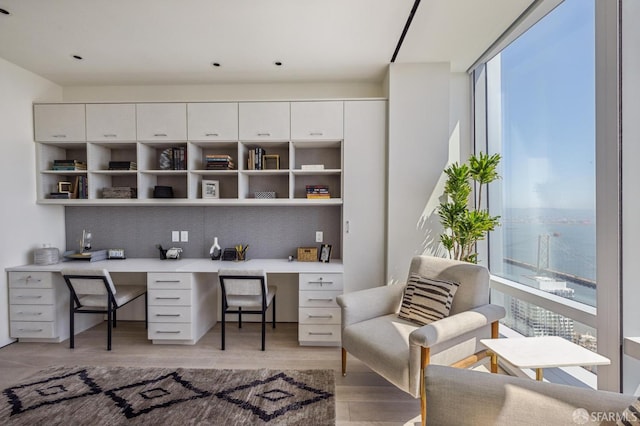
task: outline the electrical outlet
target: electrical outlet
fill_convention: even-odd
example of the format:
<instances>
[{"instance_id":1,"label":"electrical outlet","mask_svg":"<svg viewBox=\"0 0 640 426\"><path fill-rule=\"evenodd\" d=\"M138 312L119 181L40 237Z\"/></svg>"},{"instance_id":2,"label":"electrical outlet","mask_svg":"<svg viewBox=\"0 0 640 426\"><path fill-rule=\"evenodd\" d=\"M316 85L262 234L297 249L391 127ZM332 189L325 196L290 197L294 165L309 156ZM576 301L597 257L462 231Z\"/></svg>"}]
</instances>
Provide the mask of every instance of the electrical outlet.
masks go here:
<instances>
[{"instance_id":1,"label":"electrical outlet","mask_svg":"<svg viewBox=\"0 0 640 426\"><path fill-rule=\"evenodd\" d=\"M180 238L182 242L188 242L188 231L182 231L181 230L180 235L181 233Z\"/></svg>"},{"instance_id":2,"label":"electrical outlet","mask_svg":"<svg viewBox=\"0 0 640 426\"><path fill-rule=\"evenodd\" d=\"M179 242L180 240L180 238L179 231L172 231L172 242Z\"/></svg>"},{"instance_id":3,"label":"electrical outlet","mask_svg":"<svg viewBox=\"0 0 640 426\"><path fill-rule=\"evenodd\" d=\"M321 231L316 231L316 242L323 242L323 232Z\"/></svg>"}]
</instances>

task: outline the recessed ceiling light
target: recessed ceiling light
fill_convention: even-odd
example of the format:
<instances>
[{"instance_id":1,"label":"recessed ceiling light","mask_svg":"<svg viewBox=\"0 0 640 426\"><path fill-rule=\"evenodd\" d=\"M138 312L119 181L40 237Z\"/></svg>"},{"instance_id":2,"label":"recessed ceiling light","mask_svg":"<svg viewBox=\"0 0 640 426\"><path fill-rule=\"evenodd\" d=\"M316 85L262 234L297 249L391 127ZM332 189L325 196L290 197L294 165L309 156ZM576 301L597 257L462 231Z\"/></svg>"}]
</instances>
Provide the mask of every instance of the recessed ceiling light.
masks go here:
<instances>
[{"instance_id":1,"label":"recessed ceiling light","mask_svg":"<svg viewBox=\"0 0 640 426\"><path fill-rule=\"evenodd\" d=\"M72 57L73 58L79 61L83 60L84 58L82 56L75 54L73 54Z\"/></svg>"},{"instance_id":2,"label":"recessed ceiling light","mask_svg":"<svg viewBox=\"0 0 640 426\"><path fill-rule=\"evenodd\" d=\"M274 65L278 66L282 66L284 64L280 61L276 61L275 60Z\"/></svg>"},{"instance_id":3,"label":"recessed ceiling light","mask_svg":"<svg viewBox=\"0 0 640 426\"><path fill-rule=\"evenodd\" d=\"M5 15L11 15L11 14L8 10L1 8L0 9L0 14Z\"/></svg>"},{"instance_id":4,"label":"recessed ceiling light","mask_svg":"<svg viewBox=\"0 0 640 426\"><path fill-rule=\"evenodd\" d=\"M215 67L220 67L221 65L220 63L216 62L212 62L212 66Z\"/></svg>"}]
</instances>

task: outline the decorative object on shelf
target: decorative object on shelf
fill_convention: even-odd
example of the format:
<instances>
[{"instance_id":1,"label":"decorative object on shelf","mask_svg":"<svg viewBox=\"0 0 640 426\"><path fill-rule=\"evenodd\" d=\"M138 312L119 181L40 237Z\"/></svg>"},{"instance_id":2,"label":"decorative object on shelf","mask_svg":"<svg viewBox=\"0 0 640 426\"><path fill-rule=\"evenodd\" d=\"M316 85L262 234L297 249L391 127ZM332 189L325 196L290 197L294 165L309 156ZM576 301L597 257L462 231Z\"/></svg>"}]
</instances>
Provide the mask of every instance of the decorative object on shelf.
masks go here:
<instances>
[{"instance_id":1,"label":"decorative object on shelf","mask_svg":"<svg viewBox=\"0 0 640 426\"><path fill-rule=\"evenodd\" d=\"M92 242L92 233L83 229L82 234L82 236L80 242L80 253L84 253L85 251L89 251L91 250Z\"/></svg>"},{"instance_id":2,"label":"decorative object on shelf","mask_svg":"<svg viewBox=\"0 0 640 426\"><path fill-rule=\"evenodd\" d=\"M161 260L172 259L179 259L183 250L182 248L173 247L168 249L164 249L161 244L157 244L156 247L159 250L160 254L160 258Z\"/></svg>"},{"instance_id":3,"label":"decorative object on shelf","mask_svg":"<svg viewBox=\"0 0 640 426\"><path fill-rule=\"evenodd\" d=\"M130 187L105 187L102 191L102 199L133 199L137 198L137 189Z\"/></svg>"},{"instance_id":4,"label":"decorative object on shelf","mask_svg":"<svg viewBox=\"0 0 640 426\"><path fill-rule=\"evenodd\" d=\"M308 164L305 164L301 165L301 170L306 171L313 171L324 170L324 168L325 168L323 164L312 164L306 165Z\"/></svg>"},{"instance_id":5,"label":"decorative object on shelf","mask_svg":"<svg viewBox=\"0 0 640 426\"><path fill-rule=\"evenodd\" d=\"M454 163L444 170L447 177L444 193L447 199L438 206L437 211L445 232L440 236L440 240L452 259L473 263L477 263L476 242L484 239L489 231L493 231L499 224L500 216L491 216L487 209L477 208L479 209L469 208L469 198L472 193L471 179L476 183L477 190L475 194L474 206L482 206L482 187L499 178L497 168L501 158L499 154L488 155L480 152L478 156L471 156L467 164Z\"/></svg>"},{"instance_id":6,"label":"decorative object on shelf","mask_svg":"<svg viewBox=\"0 0 640 426\"><path fill-rule=\"evenodd\" d=\"M216 199L220 198L219 195L219 180L202 180L202 199Z\"/></svg>"},{"instance_id":7,"label":"decorative object on shelf","mask_svg":"<svg viewBox=\"0 0 640 426\"><path fill-rule=\"evenodd\" d=\"M276 197L276 192L272 191L256 191L254 194L254 198L257 199L275 199Z\"/></svg>"},{"instance_id":8,"label":"decorative object on shelf","mask_svg":"<svg viewBox=\"0 0 640 426\"><path fill-rule=\"evenodd\" d=\"M319 262L328 263L330 259L332 248L333 247L329 244L324 244L321 246Z\"/></svg>"},{"instance_id":9,"label":"decorative object on shelf","mask_svg":"<svg viewBox=\"0 0 640 426\"><path fill-rule=\"evenodd\" d=\"M111 170L122 170L126 171L131 170L137 170L137 163L133 161L109 161L108 165L108 169Z\"/></svg>"},{"instance_id":10,"label":"decorative object on shelf","mask_svg":"<svg viewBox=\"0 0 640 426\"><path fill-rule=\"evenodd\" d=\"M34 263L37 265L48 265L55 264L59 263L59 249L50 246L50 244L43 244L41 248L35 249L34 254Z\"/></svg>"},{"instance_id":11,"label":"decorative object on shelf","mask_svg":"<svg viewBox=\"0 0 640 426\"><path fill-rule=\"evenodd\" d=\"M186 159L186 147L182 146L178 146L164 149L160 155L159 162L159 166L161 170L186 170L187 166Z\"/></svg>"},{"instance_id":12,"label":"decorative object on shelf","mask_svg":"<svg viewBox=\"0 0 640 426\"><path fill-rule=\"evenodd\" d=\"M173 198L174 194L173 193L173 188L170 186L155 186L154 189L153 194L154 198Z\"/></svg>"},{"instance_id":13,"label":"decorative object on shelf","mask_svg":"<svg viewBox=\"0 0 640 426\"><path fill-rule=\"evenodd\" d=\"M221 248L218 241L218 237L214 237L214 242L210 249L210 255L212 260L218 260L221 258L222 252Z\"/></svg>"},{"instance_id":14,"label":"decorative object on shelf","mask_svg":"<svg viewBox=\"0 0 640 426\"><path fill-rule=\"evenodd\" d=\"M115 248L111 249L108 249L108 259L126 259L125 252L126 251L122 248Z\"/></svg>"},{"instance_id":15,"label":"decorative object on shelf","mask_svg":"<svg viewBox=\"0 0 640 426\"><path fill-rule=\"evenodd\" d=\"M276 154L270 154L268 155L263 155L263 163L264 169L272 169L279 170L280 168L280 155Z\"/></svg>"},{"instance_id":16,"label":"decorative object on shelf","mask_svg":"<svg viewBox=\"0 0 640 426\"><path fill-rule=\"evenodd\" d=\"M222 255L222 260L225 261L235 261L237 257L237 252L235 248L225 248Z\"/></svg>"},{"instance_id":17,"label":"decorative object on shelf","mask_svg":"<svg viewBox=\"0 0 640 426\"><path fill-rule=\"evenodd\" d=\"M318 260L318 252L316 247L298 247L297 252L297 260L303 262L314 262Z\"/></svg>"},{"instance_id":18,"label":"decorative object on shelf","mask_svg":"<svg viewBox=\"0 0 640 426\"><path fill-rule=\"evenodd\" d=\"M331 196L329 191L329 187L326 185L306 185L306 199L330 199Z\"/></svg>"},{"instance_id":19,"label":"decorative object on shelf","mask_svg":"<svg viewBox=\"0 0 640 426\"><path fill-rule=\"evenodd\" d=\"M59 181L57 185L57 189L58 193L71 193L72 191L72 183L67 181Z\"/></svg>"},{"instance_id":20,"label":"decorative object on shelf","mask_svg":"<svg viewBox=\"0 0 640 426\"><path fill-rule=\"evenodd\" d=\"M249 245L244 245L240 244L235 246L236 254L236 260L238 261L242 261L246 260L246 252L249 247Z\"/></svg>"}]
</instances>

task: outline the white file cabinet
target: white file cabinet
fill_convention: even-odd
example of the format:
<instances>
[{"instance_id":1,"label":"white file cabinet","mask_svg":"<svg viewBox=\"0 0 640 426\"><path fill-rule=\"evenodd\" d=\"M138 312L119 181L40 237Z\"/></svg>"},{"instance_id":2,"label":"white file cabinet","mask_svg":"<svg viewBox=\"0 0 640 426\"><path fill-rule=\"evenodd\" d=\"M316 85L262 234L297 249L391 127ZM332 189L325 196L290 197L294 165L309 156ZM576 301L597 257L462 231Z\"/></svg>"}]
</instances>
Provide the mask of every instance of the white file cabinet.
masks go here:
<instances>
[{"instance_id":1,"label":"white file cabinet","mask_svg":"<svg viewBox=\"0 0 640 426\"><path fill-rule=\"evenodd\" d=\"M155 344L195 344L215 323L215 308L213 287L199 278L199 274L183 273L147 273L148 301L148 337Z\"/></svg>"},{"instance_id":2,"label":"white file cabinet","mask_svg":"<svg viewBox=\"0 0 640 426\"><path fill-rule=\"evenodd\" d=\"M335 298L343 292L343 275L339 273L320 273L310 274L304 273L299 275L299 313L298 317L299 325L299 345L339 346L341 342L341 312Z\"/></svg>"}]
</instances>

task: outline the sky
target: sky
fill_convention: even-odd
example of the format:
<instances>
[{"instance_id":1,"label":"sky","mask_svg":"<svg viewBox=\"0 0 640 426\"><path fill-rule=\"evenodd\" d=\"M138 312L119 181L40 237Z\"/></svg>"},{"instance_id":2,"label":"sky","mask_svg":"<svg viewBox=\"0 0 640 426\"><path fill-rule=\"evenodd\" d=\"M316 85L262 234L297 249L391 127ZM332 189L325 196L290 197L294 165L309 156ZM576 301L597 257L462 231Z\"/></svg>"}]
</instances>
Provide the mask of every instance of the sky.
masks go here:
<instances>
[{"instance_id":1,"label":"sky","mask_svg":"<svg viewBox=\"0 0 640 426\"><path fill-rule=\"evenodd\" d=\"M505 207L526 208L562 208L594 210L595 206L595 33L594 0L565 0L562 4L501 52L502 118L502 182Z\"/></svg>"}]
</instances>

